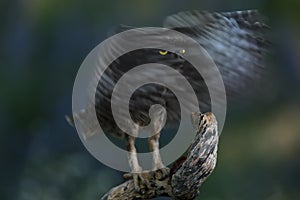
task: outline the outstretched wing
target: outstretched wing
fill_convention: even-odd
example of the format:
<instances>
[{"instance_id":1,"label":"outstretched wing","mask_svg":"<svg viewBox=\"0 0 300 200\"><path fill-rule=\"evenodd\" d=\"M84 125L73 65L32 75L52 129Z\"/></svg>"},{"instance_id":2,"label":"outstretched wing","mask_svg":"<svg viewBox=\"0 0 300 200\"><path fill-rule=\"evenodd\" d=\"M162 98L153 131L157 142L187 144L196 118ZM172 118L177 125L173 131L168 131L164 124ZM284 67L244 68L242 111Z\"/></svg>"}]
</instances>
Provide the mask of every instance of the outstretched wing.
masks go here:
<instances>
[{"instance_id":1,"label":"outstretched wing","mask_svg":"<svg viewBox=\"0 0 300 200\"><path fill-rule=\"evenodd\" d=\"M269 28L264 22L258 11L254 10L249 10L245 11L228 12L218 13L214 13L203 11L191 11L183 12L167 17L164 23L164 27L170 28L185 34L196 40L210 55L218 67L223 79L225 85L227 96L230 100L238 96L247 91L264 76L265 72L264 59L266 53L269 46L269 41L265 39L266 37L266 32Z\"/></svg>"},{"instance_id":2,"label":"outstretched wing","mask_svg":"<svg viewBox=\"0 0 300 200\"><path fill-rule=\"evenodd\" d=\"M217 66L222 76L225 86L228 99L231 102L241 96L245 96L249 89L263 77L265 73L264 58L270 43L264 38L269 27L264 24L260 15L257 11L240 11L234 12L216 13L196 11L189 11L183 12L167 17L164 23L164 27L177 31L189 36L198 42L208 53L212 58ZM146 49L142 49L138 51L133 51L116 59L104 73L100 77L99 73L96 73L97 79L101 78L97 85L96 94L92 94L90 98L95 98L95 104L98 119L107 130L107 131L116 133L120 132L114 121L111 110L111 95L115 85L121 76L132 67L147 63L162 63L172 67L177 70L187 78L195 90L202 112L210 111L210 99L204 79L195 72L190 64L180 59L176 55L164 56L160 56L156 50ZM173 93L156 85L147 85L136 90L130 101L129 109L133 119L143 125L149 123L149 107L154 104L166 105L169 121L179 120L180 116L180 110L176 99ZM114 43L107 47L104 57L99 58L99 69L103 69L109 64L107 60L127 45ZM184 88L172 74L168 74L168 71L154 71L145 75L162 79L167 79L173 81L179 91L185 92ZM153 33L158 42L168 40L178 42L178 48L181 44L181 37L170 38L167 33L165 36L161 34ZM196 106L191 104L189 96L186 96L183 104L191 107ZM136 81L138 76L128 82L129 85ZM121 30L126 30L131 28L122 26ZM189 53L198 54L191 49ZM87 111L81 113L86 116ZM124 116L120 110L120 116ZM84 116L78 115L79 119ZM92 128L89 132L93 133ZM129 102L123 102L122 105ZM123 117L125 121L128 118Z\"/></svg>"}]
</instances>

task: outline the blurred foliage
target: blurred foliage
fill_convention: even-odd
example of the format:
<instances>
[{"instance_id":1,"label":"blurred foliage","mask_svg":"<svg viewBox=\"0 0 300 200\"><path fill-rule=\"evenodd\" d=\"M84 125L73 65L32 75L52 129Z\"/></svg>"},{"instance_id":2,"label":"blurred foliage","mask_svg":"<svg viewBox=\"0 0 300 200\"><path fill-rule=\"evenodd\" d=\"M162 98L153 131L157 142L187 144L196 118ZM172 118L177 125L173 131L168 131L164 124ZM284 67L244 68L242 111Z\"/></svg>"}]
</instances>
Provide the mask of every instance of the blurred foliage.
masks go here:
<instances>
[{"instance_id":1,"label":"blurred foliage","mask_svg":"<svg viewBox=\"0 0 300 200\"><path fill-rule=\"evenodd\" d=\"M0 14L2 22L0 26L1 45L0 74L0 135L1 176L0 199L16 199L20 200L45 199L96 199L111 187L123 181L121 173L117 172L102 165L91 156L82 145L74 129L68 126L63 117L66 114L71 112L71 101L72 85L81 62L91 49L106 38L109 31L118 24L126 24L136 26L160 26L164 17L182 10L214 10L223 11L258 8L263 12L272 27L272 37L273 48L269 61L273 76L271 86L264 97L258 97L246 106L229 112L220 143L218 166L214 173L202 187L200 199L214 200L219 199L265 199L269 200L300 199L300 160L297 154L300 149L300 103L299 99L300 67L299 55L300 49L299 31L300 25L300 0L264 0L245 1L231 0L223 1L219 0L205 1L193 0L181 1L177 0L151 1L130 0L126 1L98 1L92 0L82 1L60 0L18 0L0 1Z\"/></svg>"}]
</instances>

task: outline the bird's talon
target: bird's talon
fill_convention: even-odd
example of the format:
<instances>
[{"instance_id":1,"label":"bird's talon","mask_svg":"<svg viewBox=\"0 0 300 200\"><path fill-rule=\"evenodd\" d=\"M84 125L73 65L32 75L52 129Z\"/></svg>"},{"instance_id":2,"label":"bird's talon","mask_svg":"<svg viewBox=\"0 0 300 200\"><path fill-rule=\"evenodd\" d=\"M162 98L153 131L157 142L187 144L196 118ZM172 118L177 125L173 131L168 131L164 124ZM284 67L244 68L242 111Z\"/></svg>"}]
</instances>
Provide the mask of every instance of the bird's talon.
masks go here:
<instances>
[{"instance_id":1,"label":"bird's talon","mask_svg":"<svg viewBox=\"0 0 300 200\"><path fill-rule=\"evenodd\" d=\"M156 179L161 180L162 180L169 176L170 170L168 167L163 167L165 168L161 168L157 170L156 169L155 177Z\"/></svg>"},{"instance_id":2,"label":"bird's talon","mask_svg":"<svg viewBox=\"0 0 300 200\"><path fill-rule=\"evenodd\" d=\"M131 173L125 173L127 174L123 174L123 178L126 179L133 179L133 174Z\"/></svg>"},{"instance_id":3,"label":"bird's talon","mask_svg":"<svg viewBox=\"0 0 300 200\"><path fill-rule=\"evenodd\" d=\"M145 194L147 189L148 189L152 186L150 186L150 181L149 172L143 172L139 173L127 173L122 176L126 179L133 179L134 183L134 185L136 192L143 194Z\"/></svg>"}]
</instances>

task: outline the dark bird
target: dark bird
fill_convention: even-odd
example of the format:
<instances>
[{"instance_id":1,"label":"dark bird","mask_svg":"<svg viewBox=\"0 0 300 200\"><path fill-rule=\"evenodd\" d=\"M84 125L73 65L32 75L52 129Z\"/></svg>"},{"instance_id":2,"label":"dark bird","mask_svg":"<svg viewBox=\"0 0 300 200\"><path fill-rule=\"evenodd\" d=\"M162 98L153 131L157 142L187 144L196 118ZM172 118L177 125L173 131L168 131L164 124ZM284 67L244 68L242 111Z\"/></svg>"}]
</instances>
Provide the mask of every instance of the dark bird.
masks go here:
<instances>
[{"instance_id":1,"label":"dark bird","mask_svg":"<svg viewBox=\"0 0 300 200\"><path fill-rule=\"evenodd\" d=\"M113 117L111 107L111 99L113 90L115 85L121 77L133 67L147 63L160 63L170 66L184 76L192 86L197 96L201 112L211 111L211 101L205 81L181 55L194 53L193 50L181 44L185 42L178 38L165 38L161 35L161 40L167 40L178 41L178 49L174 50L179 53L168 52L163 49L141 49L130 52L116 59L104 72L99 80L95 96L95 108L98 120L103 130L107 133L125 139L127 151L129 152L129 163L132 170L137 191L143 187L143 179L139 174L142 170L138 161L134 135L138 135L140 127L150 124L149 110L151 105L159 104L164 107L166 112L158 109L156 113L151 131L154 135L149 138L149 145L150 149L153 153L153 170L165 168L159 152L160 129L164 120L166 120L166 125L176 125L180 120L180 106L176 97L172 91L167 88L157 84L147 84L137 89L133 94L130 100L129 108L129 112L133 121L139 125L127 130L133 134L127 134L118 127ZM225 87L227 96L229 103L238 98L263 77L265 72L264 57L270 43L265 39L266 31L270 28L263 21L257 10L248 10L247 11L223 12L189 11L180 13L167 17L164 23L164 27L180 32L192 38L200 44L208 53L214 61L222 77ZM84 118L88 112L88 108L84 111L73 115L74 118ZM170 79L174 80L174 77L164 74L153 74L159 78ZM108 52L118 51L121 47L116 44ZM91 126L86 132L87 137L93 132ZM181 84L177 83L179 90ZM124 119L125 124L127 119Z\"/></svg>"}]
</instances>

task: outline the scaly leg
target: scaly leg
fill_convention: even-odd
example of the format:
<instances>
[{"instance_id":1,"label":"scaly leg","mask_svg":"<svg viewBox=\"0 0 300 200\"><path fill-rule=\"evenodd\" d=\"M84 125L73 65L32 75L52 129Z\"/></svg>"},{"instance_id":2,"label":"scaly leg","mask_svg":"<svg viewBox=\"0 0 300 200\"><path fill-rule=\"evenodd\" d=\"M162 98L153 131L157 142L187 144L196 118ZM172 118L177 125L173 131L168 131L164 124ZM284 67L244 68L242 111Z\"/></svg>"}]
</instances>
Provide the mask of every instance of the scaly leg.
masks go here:
<instances>
[{"instance_id":1,"label":"scaly leg","mask_svg":"<svg viewBox=\"0 0 300 200\"><path fill-rule=\"evenodd\" d=\"M159 150L159 144L160 132L150 137L148 141L150 149L151 153L152 151L153 161L153 170L160 170L161 172L161 177L158 178L161 179L162 179L168 176L169 174L169 168L165 167L162 161Z\"/></svg>"},{"instance_id":2,"label":"scaly leg","mask_svg":"<svg viewBox=\"0 0 300 200\"><path fill-rule=\"evenodd\" d=\"M160 132L156 134L150 137L149 137L148 141L150 150L152 153L153 160L152 169L155 170L165 167L162 162L159 150L159 144Z\"/></svg>"},{"instance_id":3,"label":"scaly leg","mask_svg":"<svg viewBox=\"0 0 300 200\"><path fill-rule=\"evenodd\" d=\"M150 184L148 180L149 178L146 173L142 173L142 169L139 164L138 160L137 153L135 146L135 137L128 135L127 134L125 138L126 142L126 148L128 152L128 154L129 164L131 169L131 173L124 174L124 178L128 179L132 178L134 180L135 190L138 192L144 193L146 188L150 188Z\"/></svg>"},{"instance_id":4,"label":"scaly leg","mask_svg":"<svg viewBox=\"0 0 300 200\"><path fill-rule=\"evenodd\" d=\"M126 142L126 147L128 154L129 165L132 173L138 173L142 171L142 169L139 164L138 160L137 153L135 146L135 137L128 135L127 134L125 138Z\"/></svg>"}]
</instances>

